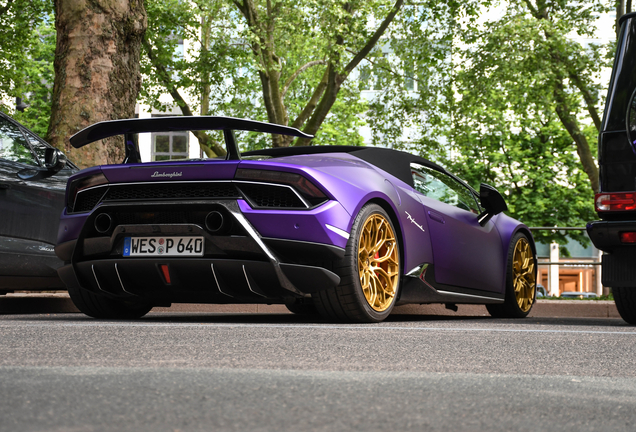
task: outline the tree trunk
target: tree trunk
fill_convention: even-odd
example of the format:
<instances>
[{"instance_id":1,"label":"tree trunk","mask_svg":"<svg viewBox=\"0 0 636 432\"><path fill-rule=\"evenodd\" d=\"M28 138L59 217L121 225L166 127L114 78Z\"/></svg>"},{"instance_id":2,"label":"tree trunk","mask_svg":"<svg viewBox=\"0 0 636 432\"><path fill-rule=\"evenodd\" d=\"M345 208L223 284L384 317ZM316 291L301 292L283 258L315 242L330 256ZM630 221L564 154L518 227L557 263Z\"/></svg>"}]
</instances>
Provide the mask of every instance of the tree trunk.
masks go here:
<instances>
[{"instance_id":1,"label":"tree trunk","mask_svg":"<svg viewBox=\"0 0 636 432\"><path fill-rule=\"evenodd\" d=\"M71 160L81 167L121 162L124 158L123 137L108 138L100 144L94 144L78 149L71 148L68 138L85 127L100 121L134 117L134 110L141 83L140 66L140 54L142 38L147 27L147 18L142 0L55 0L57 40L55 63L55 77L51 118L48 131L48 142L65 151Z\"/></svg>"}]
</instances>

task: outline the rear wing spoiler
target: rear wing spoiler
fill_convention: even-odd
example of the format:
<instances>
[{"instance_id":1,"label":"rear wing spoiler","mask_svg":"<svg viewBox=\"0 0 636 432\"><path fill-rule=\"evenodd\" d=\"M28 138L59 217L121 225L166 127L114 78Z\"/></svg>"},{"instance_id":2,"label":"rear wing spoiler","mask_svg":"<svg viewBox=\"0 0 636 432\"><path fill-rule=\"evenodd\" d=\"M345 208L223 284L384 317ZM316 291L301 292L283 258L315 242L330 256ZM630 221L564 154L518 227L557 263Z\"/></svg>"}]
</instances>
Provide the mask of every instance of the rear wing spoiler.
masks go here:
<instances>
[{"instance_id":1,"label":"rear wing spoiler","mask_svg":"<svg viewBox=\"0 0 636 432\"><path fill-rule=\"evenodd\" d=\"M74 134L70 139L71 145L75 148L79 148L96 141L114 136L125 135L126 146L126 158L123 163L133 163L140 162L138 145L134 135L140 133L201 130L223 130L228 159L240 159L240 152L234 136L234 130L260 132L306 138L313 138L313 136L291 127L251 120L228 117L210 116L174 116L172 117L160 117L137 119L127 119L107 121L96 123Z\"/></svg>"}]
</instances>

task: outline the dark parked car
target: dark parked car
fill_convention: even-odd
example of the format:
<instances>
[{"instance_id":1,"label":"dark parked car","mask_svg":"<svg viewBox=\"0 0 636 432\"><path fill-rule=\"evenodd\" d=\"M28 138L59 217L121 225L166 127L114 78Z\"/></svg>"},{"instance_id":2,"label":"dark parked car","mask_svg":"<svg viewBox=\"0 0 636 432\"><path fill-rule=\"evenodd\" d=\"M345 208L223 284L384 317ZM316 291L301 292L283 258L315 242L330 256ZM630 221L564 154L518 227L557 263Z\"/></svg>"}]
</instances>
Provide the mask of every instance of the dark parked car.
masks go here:
<instances>
[{"instance_id":1,"label":"dark parked car","mask_svg":"<svg viewBox=\"0 0 636 432\"><path fill-rule=\"evenodd\" d=\"M285 303L294 313L318 312L331 321L377 322L386 318L397 303L446 303L451 309L458 303L486 304L491 314L500 317L526 317L535 301L536 255L530 229L502 213L507 208L503 198L495 189L482 183L479 193L441 167L417 156L389 149L342 146L290 147L239 153L234 129L295 136L307 136L296 129L241 119L214 117L174 117L110 121L96 124L70 138L74 148L117 134L126 134L126 164L90 168L71 177L67 191L67 206L62 216L56 253L69 264L59 270L78 309L90 316L104 318L141 317L154 306L180 302L221 303ZM141 163L134 133L167 131L223 130L227 154L223 158Z\"/></svg>"},{"instance_id":2,"label":"dark parked car","mask_svg":"<svg viewBox=\"0 0 636 432\"><path fill-rule=\"evenodd\" d=\"M587 231L595 246L606 253L602 259L602 282L604 286L611 287L617 308L622 318L630 324L636 324L636 13L629 13L620 18L621 29L617 44L617 49L599 139L599 158L600 192L595 197L595 208L601 220L588 223Z\"/></svg>"},{"instance_id":3,"label":"dark parked car","mask_svg":"<svg viewBox=\"0 0 636 432\"><path fill-rule=\"evenodd\" d=\"M64 193L67 181L70 175L77 171L77 167L67 161L63 153L49 145L36 135L3 113L0 113L0 294L16 290L28 290L65 289L57 274L57 268L64 264L55 256L54 249L58 232L59 218L64 206Z\"/></svg>"}]
</instances>

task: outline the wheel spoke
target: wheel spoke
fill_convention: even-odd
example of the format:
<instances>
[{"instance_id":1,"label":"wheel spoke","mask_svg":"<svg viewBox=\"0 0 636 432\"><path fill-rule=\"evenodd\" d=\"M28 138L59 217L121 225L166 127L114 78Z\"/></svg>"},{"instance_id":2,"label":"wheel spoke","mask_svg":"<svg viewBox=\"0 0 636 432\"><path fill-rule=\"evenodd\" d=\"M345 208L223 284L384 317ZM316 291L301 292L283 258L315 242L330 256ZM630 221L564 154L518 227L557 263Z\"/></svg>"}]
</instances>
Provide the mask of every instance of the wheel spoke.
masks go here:
<instances>
[{"instance_id":1,"label":"wheel spoke","mask_svg":"<svg viewBox=\"0 0 636 432\"><path fill-rule=\"evenodd\" d=\"M386 223L383 218L381 221L376 219L375 223L376 225L375 230L376 228L375 243L373 246L373 253L377 252L383 246L386 241L387 237L387 231Z\"/></svg>"}]
</instances>

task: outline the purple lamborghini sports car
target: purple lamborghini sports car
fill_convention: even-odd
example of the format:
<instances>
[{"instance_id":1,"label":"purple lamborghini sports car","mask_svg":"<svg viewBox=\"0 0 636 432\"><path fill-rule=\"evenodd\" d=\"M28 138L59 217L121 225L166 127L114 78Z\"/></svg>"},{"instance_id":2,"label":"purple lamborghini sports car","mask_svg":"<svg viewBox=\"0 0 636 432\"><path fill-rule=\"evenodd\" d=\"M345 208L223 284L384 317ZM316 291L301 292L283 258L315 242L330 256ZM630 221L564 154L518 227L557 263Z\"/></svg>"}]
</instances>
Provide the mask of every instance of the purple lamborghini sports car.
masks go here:
<instances>
[{"instance_id":1,"label":"purple lamborghini sports car","mask_svg":"<svg viewBox=\"0 0 636 432\"><path fill-rule=\"evenodd\" d=\"M70 139L75 148L112 136L125 134L126 158L122 164L90 168L70 177L55 253L67 264L58 271L78 309L95 318L140 318L154 306L176 303L280 303L296 314L318 313L331 321L380 322L388 316L395 305L411 303L444 303L453 310L460 303L485 304L493 317L526 317L535 301L536 253L529 228L502 213L508 207L495 188L482 184L479 193L441 167L417 156L385 148L342 146L289 147L239 153L235 131L249 131L300 137L310 137L293 128L247 120L218 117L166 117L100 122L81 131ZM141 163L135 134L147 132L221 130L224 136L226 154L220 158Z\"/></svg>"}]
</instances>

